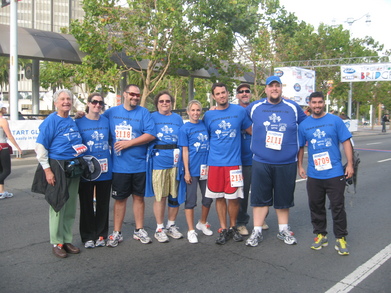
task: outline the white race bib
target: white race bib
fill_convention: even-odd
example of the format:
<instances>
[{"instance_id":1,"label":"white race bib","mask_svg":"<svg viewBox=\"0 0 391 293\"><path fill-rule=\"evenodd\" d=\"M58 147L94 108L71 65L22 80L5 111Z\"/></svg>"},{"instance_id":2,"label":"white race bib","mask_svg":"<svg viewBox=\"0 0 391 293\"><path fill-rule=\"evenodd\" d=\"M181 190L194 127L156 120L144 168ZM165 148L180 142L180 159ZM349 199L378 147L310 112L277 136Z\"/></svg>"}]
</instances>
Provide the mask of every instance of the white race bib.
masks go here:
<instances>
[{"instance_id":1,"label":"white race bib","mask_svg":"<svg viewBox=\"0 0 391 293\"><path fill-rule=\"evenodd\" d=\"M266 148L268 148L276 150L281 150L281 147L282 143L284 134L280 132L271 131L267 131L266 140L266 145L265 143Z\"/></svg>"},{"instance_id":2,"label":"white race bib","mask_svg":"<svg viewBox=\"0 0 391 293\"><path fill-rule=\"evenodd\" d=\"M116 137L116 141L129 140L133 139L132 138L132 126L130 125L116 125L115 129Z\"/></svg>"},{"instance_id":3,"label":"white race bib","mask_svg":"<svg viewBox=\"0 0 391 293\"><path fill-rule=\"evenodd\" d=\"M174 166L177 166L179 159L180 153L180 149L174 149L173 152L173 157L174 161L173 162Z\"/></svg>"},{"instance_id":4,"label":"white race bib","mask_svg":"<svg viewBox=\"0 0 391 293\"><path fill-rule=\"evenodd\" d=\"M206 164L202 164L201 166L200 164L200 176L199 180L206 180L208 176L208 166Z\"/></svg>"},{"instance_id":5,"label":"white race bib","mask_svg":"<svg viewBox=\"0 0 391 293\"><path fill-rule=\"evenodd\" d=\"M230 177L231 187L242 187L243 185L243 181L242 170L240 169L236 170L230 170Z\"/></svg>"},{"instance_id":6,"label":"white race bib","mask_svg":"<svg viewBox=\"0 0 391 293\"><path fill-rule=\"evenodd\" d=\"M107 158L103 158L105 159L100 159L98 160L100 164L101 169L101 173L105 173L108 172L108 162Z\"/></svg>"},{"instance_id":7,"label":"white race bib","mask_svg":"<svg viewBox=\"0 0 391 293\"><path fill-rule=\"evenodd\" d=\"M327 170L332 168L332 166L329 154L326 150L326 152L318 153L319 154L314 154L313 157L315 168L318 172L319 171Z\"/></svg>"}]
</instances>

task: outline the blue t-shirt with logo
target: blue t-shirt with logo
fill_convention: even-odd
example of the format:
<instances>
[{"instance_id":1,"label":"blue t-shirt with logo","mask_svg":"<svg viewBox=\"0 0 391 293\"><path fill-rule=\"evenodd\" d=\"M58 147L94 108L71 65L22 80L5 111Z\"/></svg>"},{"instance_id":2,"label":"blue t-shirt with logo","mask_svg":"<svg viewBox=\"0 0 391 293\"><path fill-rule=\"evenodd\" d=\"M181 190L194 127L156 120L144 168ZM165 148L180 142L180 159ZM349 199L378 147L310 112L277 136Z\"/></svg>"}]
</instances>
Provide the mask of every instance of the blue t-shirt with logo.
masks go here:
<instances>
[{"instance_id":1,"label":"blue t-shirt with logo","mask_svg":"<svg viewBox=\"0 0 391 293\"><path fill-rule=\"evenodd\" d=\"M191 176L197 177L200 176L200 166L207 164L208 153L209 149L209 138L207 130L203 121L199 119L198 123L194 123L188 122L183 125L179 131L179 136L178 145L184 147L188 147L189 157L189 169Z\"/></svg>"}]
</instances>

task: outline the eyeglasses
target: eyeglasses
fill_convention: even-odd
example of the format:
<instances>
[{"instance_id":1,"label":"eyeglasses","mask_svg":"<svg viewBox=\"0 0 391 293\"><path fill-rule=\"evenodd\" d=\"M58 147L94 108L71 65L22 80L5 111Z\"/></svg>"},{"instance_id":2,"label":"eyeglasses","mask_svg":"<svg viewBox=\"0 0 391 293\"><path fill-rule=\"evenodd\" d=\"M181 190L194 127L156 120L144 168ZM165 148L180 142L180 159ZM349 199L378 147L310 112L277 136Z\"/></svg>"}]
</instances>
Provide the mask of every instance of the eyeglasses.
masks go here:
<instances>
[{"instance_id":1,"label":"eyeglasses","mask_svg":"<svg viewBox=\"0 0 391 293\"><path fill-rule=\"evenodd\" d=\"M171 103L171 100L160 100L157 102L161 103L161 104L165 102L166 103Z\"/></svg>"},{"instance_id":2,"label":"eyeglasses","mask_svg":"<svg viewBox=\"0 0 391 293\"><path fill-rule=\"evenodd\" d=\"M240 94L247 93L251 93L251 90L240 90L236 92Z\"/></svg>"},{"instance_id":3,"label":"eyeglasses","mask_svg":"<svg viewBox=\"0 0 391 293\"><path fill-rule=\"evenodd\" d=\"M141 95L139 93L127 92L126 93L131 96L140 97Z\"/></svg>"},{"instance_id":4,"label":"eyeglasses","mask_svg":"<svg viewBox=\"0 0 391 293\"><path fill-rule=\"evenodd\" d=\"M104 101L93 100L92 99L91 104L95 105L99 104L100 106L104 106Z\"/></svg>"}]
</instances>

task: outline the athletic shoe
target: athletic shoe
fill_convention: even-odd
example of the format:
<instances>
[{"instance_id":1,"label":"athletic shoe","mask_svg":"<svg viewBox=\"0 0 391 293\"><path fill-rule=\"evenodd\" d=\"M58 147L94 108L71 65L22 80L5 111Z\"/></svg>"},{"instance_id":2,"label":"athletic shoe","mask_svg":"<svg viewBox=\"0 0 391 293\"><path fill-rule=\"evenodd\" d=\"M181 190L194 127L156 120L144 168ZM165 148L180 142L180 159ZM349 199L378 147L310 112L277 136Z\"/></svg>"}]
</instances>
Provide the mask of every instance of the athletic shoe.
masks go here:
<instances>
[{"instance_id":1,"label":"athletic shoe","mask_svg":"<svg viewBox=\"0 0 391 293\"><path fill-rule=\"evenodd\" d=\"M318 250L322 249L322 247L324 247L328 246L328 240L326 235L318 234L314 239L315 242L311 245L311 249Z\"/></svg>"},{"instance_id":2,"label":"athletic shoe","mask_svg":"<svg viewBox=\"0 0 391 293\"><path fill-rule=\"evenodd\" d=\"M169 242L169 239L165 231L165 229L159 229L155 232L154 237L159 241L157 242L164 243Z\"/></svg>"},{"instance_id":3,"label":"athletic shoe","mask_svg":"<svg viewBox=\"0 0 391 293\"><path fill-rule=\"evenodd\" d=\"M238 230L235 226L230 228L229 227L228 233L231 238L232 236L232 239L236 242L238 242L243 241L243 237L242 236L238 231Z\"/></svg>"},{"instance_id":4,"label":"athletic shoe","mask_svg":"<svg viewBox=\"0 0 391 293\"><path fill-rule=\"evenodd\" d=\"M284 229L286 230L281 231L277 234L277 238L284 241L285 244L294 245L292 244L297 244L297 240L296 239L293 235L294 235L294 233L288 229Z\"/></svg>"},{"instance_id":5,"label":"athletic shoe","mask_svg":"<svg viewBox=\"0 0 391 293\"><path fill-rule=\"evenodd\" d=\"M262 230L268 230L269 228L268 224L267 224L265 220L264 223L261 227L262 227Z\"/></svg>"},{"instance_id":6,"label":"athletic shoe","mask_svg":"<svg viewBox=\"0 0 391 293\"><path fill-rule=\"evenodd\" d=\"M123 237L121 232L116 231L112 231L114 232L110 235L109 236L107 241L106 246L111 247L117 247L119 243L123 241Z\"/></svg>"},{"instance_id":7,"label":"athletic shoe","mask_svg":"<svg viewBox=\"0 0 391 293\"><path fill-rule=\"evenodd\" d=\"M341 237L343 238L338 238L336 241L335 249L337 250L339 255L349 255L349 252L347 247L347 243L345 237Z\"/></svg>"},{"instance_id":8,"label":"athletic shoe","mask_svg":"<svg viewBox=\"0 0 391 293\"><path fill-rule=\"evenodd\" d=\"M148 234L145 230L141 228L139 231L134 231L133 238L136 240L140 240L141 243L146 244L151 243L152 241Z\"/></svg>"},{"instance_id":9,"label":"athletic shoe","mask_svg":"<svg viewBox=\"0 0 391 293\"><path fill-rule=\"evenodd\" d=\"M243 226L238 226L237 229L240 234L240 235L244 236L248 236L249 234L249 232L247 228L245 227L247 226L241 225Z\"/></svg>"},{"instance_id":10,"label":"athletic shoe","mask_svg":"<svg viewBox=\"0 0 391 293\"><path fill-rule=\"evenodd\" d=\"M262 243L263 237L262 233L256 230L253 230L251 236L247 239L245 243L247 247L248 246L254 247L258 246L258 245L261 241Z\"/></svg>"},{"instance_id":11,"label":"athletic shoe","mask_svg":"<svg viewBox=\"0 0 391 293\"><path fill-rule=\"evenodd\" d=\"M175 239L178 239L183 238L183 234L182 233L178 231L178 227L174 225L173 225L171 226L167 229L167 230L166 234L171 237Z\"/></svg>"},{"instance_id":12,"label":"athletic shoe","mask_svg":"<svg viewBox=\"0 0 391 293\"><path fill-rule=\"evenodd\" d=\"M6 191L2 192L4 193L0 193L0 199L10 198L13 197L13 193L10 193Z\"/></svg>"},{"instance_id":13,"label":"athletic shoe","mask_svg":"<svg viewBox=\"0 0 391 293\"><path fill-rule=\"evenodd\" d=\"M95 246L95 244L93 240L88 240L90 241L85 242L85 248L94 248Z\"/></svg>"},{"instance_id":14,"label":"athletic shoe","mask_svg":"<svg viewBox=\"0 0 391 293\"><path fill-rule=\"evenodd\" d=\"M216 240L216 244L223 245L229 240L229 237L227 229L222 229L221 227L218 231L218 233L220 233L219 237Z\"/></svg>"},{"instance_id":15,"label":"athletic shoe","mask_svg":"<svg viewBox=\"0 0 391 293\"><path fill-rule=\"evenodd\" d=\"M197 224L196 223L196 228L201 231L202 231L204 235L210 236L213 235L213 231L210 229L210 225L207 221L205 224L202 224L199 220Z\"/></svg>"},{"instance_id":16,"label":"athletic shoe","mask_svg":"<svg viewBox=\"0 0 391 293\"><path fill-rule=\"evenodd\" d=\"M7 196L3 193L0 193L0 199L5 199L6 197Z\"/></svg>"},{"instance_id":17,"label":"athletic shoe","mask_svg":"<svg viewBox=\"0 0 391 293\"><path fill-rule=\"evenodd\" d=\"M198 243L198 240L197 235L198 235L195 230L190 230L192 231L188 231L187 236L189 243L196 244L194 243Z\"/></svg>"},{"instance_id":18,"label":"athletic shoe","mask_svg":"<svg viewBox=\"0 0 391 293\"><path fill-rule=\"evenodd\" d=\"M106 246L106 244L104 239L101 235L98 239L97 241L96 239L95 247L102 247Z\"/></svg>"}]
</instances>

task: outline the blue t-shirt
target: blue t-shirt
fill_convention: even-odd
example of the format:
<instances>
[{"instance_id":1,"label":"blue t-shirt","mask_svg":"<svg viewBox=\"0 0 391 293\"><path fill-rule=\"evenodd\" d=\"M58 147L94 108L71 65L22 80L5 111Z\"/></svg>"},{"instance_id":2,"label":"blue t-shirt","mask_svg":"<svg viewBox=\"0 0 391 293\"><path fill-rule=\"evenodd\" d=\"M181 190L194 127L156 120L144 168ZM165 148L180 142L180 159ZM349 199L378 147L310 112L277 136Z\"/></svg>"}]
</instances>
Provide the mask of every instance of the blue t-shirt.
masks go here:
<instances>
[{"instance_id":1,"label":"blue t-shirt","mask_svg":"<svg viewBox=\"0 0 391 293\"><path fill-rule=\"evenodd\" d=\"M200 166L207 164L208 153L209 149L209 139L207 130L203 121L199 119L198 123L194 123L188 122L181 127L179 131L179 136L178 145L184 147L188 147L189 157L189 169L191 176L196 177L200 177Z\"/></svg>"},{"instance_id":2,"label":"blue t-shirt","mask_svg":"<svg viewBox=\"0 0 391 293\"><path fill-rule=\"evenodd\" d=\"M304 112L296 102L290 100L282 99L280 103L276 104L270 104L265 97L264 99L251 103L246 109L253 123L253 127L251 149L254 155L253 159L261 163L274 164L289 164L297 161L297 155L299 147L298 142L298 125L307 118Z\"/></svg>"},{"instance_id":3,"label":"blue t-shirt","mask_svg":"<svg viewBox=\"0 0 391 293\"><path fill-rule=\"evenodd\" d=\"M251 122L243 107L231 104L225 110L215 110L207 111L204 116L204 121L208 131L210 139L210 149L208 157L208 166L233 166L242 165L241 158L241 131L251 126Z\"/></svg>"},{"instance_id":4,"label":"blue t-shirt","mask_svg":"<svg viewBox=\"0 0 391 293\"><path fill-rule=\"evenodd\" d=\"M309 117L299 125L299 139L300 147L304 147L307 141L308 143L308 162L307 175L312 178L321 179L327 179L344 175L339 144L353 137L341 118L327 113L324 117L318 118ZM316 170L315 165L315 160L317 164L319 170ZM331 161L331 165L327 164Z\"/></svg>"},{"instance_id":5,"label":"blue t-shirt","mask_svg":"<svg viewBox=\"0 0 391 293\"><path fill-rule=\"evenodd\" d=\"M37 138L36 142L42 144L48 152L48 157L52 159L61 160L68 160L73 159L80 156L85 154L76 155L78 154L73 147L82 144L82 139L77 126L74 120L70 117L64 118L57 115L57 111L51 114L43 121L39 127L40 132Z\"/></svg>"},{"instance_id":6,"label":"blue t-shirt","mask_svg":"<svg viewBox=\"0 0 391 293\"><path fill-rule=\"evenodd\" d=\"M100 116L98 120L90 120L86 116L75 120L81 134L83 143L89 148L84 154L93 156L98 159L101 165L101 169L102 173L95 181L112 180L112 162L109 143L109 132L110 132L108 119L104 116Z\"/></svg>"},{"instance_id":7,"label":"blue t-shirt","mask_svg":"<svg viewBox=\"0 0 391 293\"><path fill-rule=\"evenodd\" d=\"M171 115L163 115L158 112L154 112L151 116L155 124L156 137L157 137L155 141L156 145L178 145L178 136L180 127L183 125L183 120L180 115L175 113L171 113ZM178 148L173 149L157 149L154 157L153 158L153 170L160 170L172 168L177 166L179 158L180 153Z\"/></svg>"},{"instance_id":8,"label":"blue t-shirt","mask_svg":"<svg viewBox=\"0 0 391 293\"><path fill-rule=\"evenodd\" d=\"M153 121L149 112L146 108L139 106L132 110L126 110L122 104L121 105L107 109L102 115L108 118L110 123L110 142L112 145L118 140L127 140L136 138L146 133L156 136ZM147 144L132 147L122 150L120 156L117 156L115 151L112 152L113 163L113 167L112 171L116 173L126 173L128 174L144 172L146 171L146 160Z\"/></svg>"},{"instance_id":9,"label":"blue t-shirt","mask_svg":"<svg viewBox=\"0 0 391 293\"><path fill-rule=\"evenodd\" d=\"M251 166L252 164L252 160L253 154L251 150L251 142L252 136L249 134L244 130L242 130L241 133L241 153L242 165L245 166Z\"/></svg>"}]
</instances>

